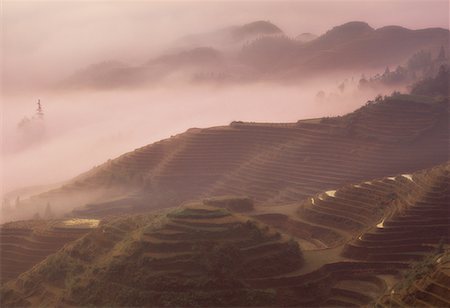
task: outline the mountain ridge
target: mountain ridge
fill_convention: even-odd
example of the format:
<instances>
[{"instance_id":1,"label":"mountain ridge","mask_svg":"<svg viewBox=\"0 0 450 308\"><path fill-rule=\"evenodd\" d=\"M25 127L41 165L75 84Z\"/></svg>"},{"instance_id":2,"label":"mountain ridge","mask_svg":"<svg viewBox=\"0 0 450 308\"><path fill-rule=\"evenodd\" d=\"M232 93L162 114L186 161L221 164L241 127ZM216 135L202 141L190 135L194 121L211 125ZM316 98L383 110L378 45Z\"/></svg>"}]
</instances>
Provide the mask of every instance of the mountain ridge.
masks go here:
<instances>
[{"instance_id":1,"label":"mountain ridge","mask_svg":"<svg viewBox=\"0 0 450 308\"><path fill-rule=\"evenodd\" d=\"M245 81L252 82L263 80L297 80L320 73L344 70L361 73L361 70L383 69L387 66L398 65L420 50L437 50L442 46L448 46L450 31L442 28L430 28L413 30L397 26L387 26L375 29L364 22L349 22L335 27L316 38L310 39L306 42L289 38L274 24L263 20L238 27L231 27L220 30L217 35L207 35L197 43L188 44L181 48L175 48L136 66L127 65L114 70L108 67L103 69L98 65L93 65L97 68L93 73L92 69L82 70L59 84L63 88L113 88L119 86L138 86L163 82L168 78L182 74L186 82L216 82L225 84ZM249 37L246 42L233 43L233 47L226 47L234 30L239 36L257 33ZM206 60L202 62L196 54L201 55L200 50L211 52L204 54Z\"/></svg>"}]
</instances>

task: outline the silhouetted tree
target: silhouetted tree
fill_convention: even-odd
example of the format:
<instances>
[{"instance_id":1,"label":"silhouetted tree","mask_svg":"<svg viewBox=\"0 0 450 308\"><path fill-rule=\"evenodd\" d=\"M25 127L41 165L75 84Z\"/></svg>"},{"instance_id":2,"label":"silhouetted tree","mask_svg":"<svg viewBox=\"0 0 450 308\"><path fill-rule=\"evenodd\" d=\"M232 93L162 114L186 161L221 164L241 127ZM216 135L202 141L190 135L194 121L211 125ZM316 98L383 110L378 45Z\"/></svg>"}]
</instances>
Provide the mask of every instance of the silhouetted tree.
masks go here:
<instances>
[{"instance_id":1,"label":"silhouetted tree","mask_svg":"<svg viewBox=\"0 0 450 308\"><path fill-rule=\"evenodd\" d=\"M431 65L432 61L431 52L421 50L412 56L408 61L407 67L412 70L420 70L425 68Z\"/></svg>"},{"instance_id":2,"label":"silhouetted tree","mask_svg":"<svg viewBox=\"0 0 450 308\"><path fill-rule=\"evenodd\" d=\"M367 86L368 82L368 80L367 80L365 75L363 73L359 81L359 87L363 87Z\"/></svg>"},{"instance_id":3,"label":"silhouetted tree","mask_svg":"<svg viewBox=\"0 0 450 308\"><path fill-rule=\"evenodd\" d=\"M39 98L37 104L36 114L38 118L43 118L44 115L42 107L40 100Z\"/></svg>"},{"instance_id":4,"label":"silhouetted tree","mask_svg":"<svg viewBox=\"0 0 450 308\"><path fill-rule=\"evenodd\" d=\"M436 95L449 96L449 74L450 76L449 70L445 65L441 65L438 73L436 77L432 78L428 78L420 82L416 83L413 87L411 91L412 94L425 95Z\"/></svg>"}]
</instances>

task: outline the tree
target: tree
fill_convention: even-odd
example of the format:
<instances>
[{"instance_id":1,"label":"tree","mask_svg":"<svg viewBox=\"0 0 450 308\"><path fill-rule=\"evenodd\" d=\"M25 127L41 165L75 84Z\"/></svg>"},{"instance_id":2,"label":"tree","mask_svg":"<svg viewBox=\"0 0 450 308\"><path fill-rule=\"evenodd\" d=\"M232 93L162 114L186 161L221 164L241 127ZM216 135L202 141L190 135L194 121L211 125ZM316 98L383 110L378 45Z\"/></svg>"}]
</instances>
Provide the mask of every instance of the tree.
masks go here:
<instances>
[{"instance_id":1,"label":"tree","mask_svg":"<svg viewBox=\"0 0 450 308\"><path fill-rule=\"evenodd\" d=\"M432 62L431 53L432 52L421 50L412 56L408 61L407 67L412 70L421 70L430 66Z\"/></svg>"},{"instance_id":2,"label":"tree","mask_svg":"<svg viewBox=\"0 0 450 308\"><path fill-rule=\"evenodd\" d=\"M42 119L44 115L42 107L40 100L39 98L37 104L36 114L38 118Z\"/></svg>"},{"instance_id":3,"label":"tree","mask_svg":"<svg viewBox=\"0 0 450 308\"><path fill-rule=\"evenodd\" d=\"M362 87L360 88L367 86L368 84L368 80L367 80L365 75L363 74L362 73L361 79L359 81L359 87Z\"/></svg>"},{"instance_id":4,"label":"tree","mask_svg":"<svg viewBox=\"0 0 450 308\"><path fill-rule=\"evenodd\" d=\"M423 80L419 82L414 85L411 91L412 94L421 95L428 95L432 96L436 95L449 96L449 85L450 73L449 69L445 66L441 65L438 73L436 77L432 78L428 78Z\"/></svg>"}]
</instances>

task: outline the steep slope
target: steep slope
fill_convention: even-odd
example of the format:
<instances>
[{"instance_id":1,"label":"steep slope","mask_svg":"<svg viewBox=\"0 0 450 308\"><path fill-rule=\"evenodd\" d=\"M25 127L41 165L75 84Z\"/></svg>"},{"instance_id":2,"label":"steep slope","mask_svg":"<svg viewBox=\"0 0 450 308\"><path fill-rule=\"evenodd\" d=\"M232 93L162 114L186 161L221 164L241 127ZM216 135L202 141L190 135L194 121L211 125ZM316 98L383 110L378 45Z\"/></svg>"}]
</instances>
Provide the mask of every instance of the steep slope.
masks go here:
<instances>
[{"instance_id":1,"label":"steep slope","mask_svg":"<svg viewBox=\"0 0 450 308\"><path fill-rule=\"evenodd\" d=\"M3 305L84 305L108 306L113 305L136 306L148 305L159 306L217 306L266 304L275 302L274 294L270 290L250 288L245 284L244 280L279 275L298 269L302 263L301 253L295 241L287 241L279 233L241 216L233 215L226 209L197 204L192 204L166 214L120 219L99 228L50 257L17 280L6 285L2 292Z\"/></svg>"},{"instance_id":2,"label":"steep slope","mask_svg":"<svg viewBox=\"0 0 450 308\"><path fill-rule=\"evenodd\" d=\"M450 197L450 164L446 163L420 172L364 182L314 196L305 203L299 205L293 204L280 207L264 208L261 213L256 213L254 217L282 231L296 236L304 249L305 263L301 271L287 275L278 279L268 279L255 282L258 287L287 287L301 290L310 296L309 300L299 305L312 306L362 306L378 300L383 294L388 294L387 299L382 300L388 308L391 291L398 292L406 306L417 304L422 305L424 301L432 305L445 306L449 303L440 296L427 293L445 292L449 284L441 273L445 267L438 266L438 271L435 275L441 277L437 287L424 287L425 282L415 283L405 295L404 285L411 282L411 267L413 276L417 278L424 263L432 267L445 261L441 254L450 249L450 237L448 231L450 227L450 211L448 210ZM311 242L319 246L314 247Z\"/></svg>"},{"instance_id":3,"label":"steep slope","mask_svg":"<svg viewBox=\"0 0 450 308\"><path fill-rule=\"evenodd\" d=\"M11 279L16 278L19 274L28 270L51 254L57 251L66 244L81 237L98 224L98 221L88 220L60 220L44 221L36 220L34 221L27 221L10 223L0 226L0 283L3 283Z\"/></svg>"},{"instance_id":4,"label":"steep slope","mask_svg":"<svg viewBox=\"0 0 450 308\"><path fill-rule=\"evenodd\" d=\"M446 307L450 306L450 255L448 251L445 253L429 257L413 267L408 273L403 281L394 287L389 294L387 294L379 300L378 307L390 307L419 306Z\"/></svg>"},{"instance_id":5,"label":"steep slope","mask_svg":"<svg viewBox=\"0 0 450 308\"><path fill-rule=\"evenodd\" d=\"M3 304L14 306L41 305L114 305L139 306L307 306L364 306L376 301L383 305L404 301L407 305L427 303L434 305L446 304L447 277L446 257L441 254L450 248L449 227L450 167L448 163L414 173L372 180L321 193L302 203L293 203L282 206L251 206L246 199L232 199L220 198L186 205L166 214L133 216L119 219L94 230L88 235L62 249L2 288ZM230 214L230 205L238 202L247 204L245 214ZM437 269L421 276L414 275L425 263ZM412 267L414 276L423 280L410 284L409 278ZM396 287L399 283L409 285L407 298L403 289ZM312 247L314 242L323 243L323 247ZM392 290L400 295L394 299L390 295ZM300 253L297 241L303 249ZM280 223L281 214L286 216Z\"/></svg>"},{"instance_id":6,"label":"steep slope","mask_svg":"<svg viewBox=\"0 0 450 308\"><path fill-rule=\"evenodd\" d=\"M259 203L281 204L304 199L321 191L335 189L346 184L359 182L368 179L409 172L441 163L448 159L449 132L448 127L448 102L421 97L399 95L368 105L346 116L315 121L302 121L290 124L258 124L235 122L229 126L204 129L192 129L180 135L135 150L94 169L61 188L32 198L30 202L43 206L49 202L74 207L93 202L86 210L86 215L102 217L101 209L117 208L117 212L138 211L164 206L173 206L187 200L217 195L247 195Z\"/></svg>"}]
</instances>

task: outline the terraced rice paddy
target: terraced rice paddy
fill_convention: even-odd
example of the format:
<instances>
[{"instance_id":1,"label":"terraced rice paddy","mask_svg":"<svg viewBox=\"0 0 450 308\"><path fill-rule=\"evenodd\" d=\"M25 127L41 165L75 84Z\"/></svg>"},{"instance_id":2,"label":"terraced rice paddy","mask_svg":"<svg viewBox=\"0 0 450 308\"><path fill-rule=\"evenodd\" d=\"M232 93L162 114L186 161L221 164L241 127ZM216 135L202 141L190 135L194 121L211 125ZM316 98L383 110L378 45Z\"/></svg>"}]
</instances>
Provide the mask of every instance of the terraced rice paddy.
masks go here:
<instances>
[{"instance_id":1,"label":"terraced rice paddy","mask_svg":"<svg viewBox=\"0 0 450 308\"><path fill-rule=\"evenodd\" d=\"M84 235L89 232L93 225L77 224L70 224L70 227L65 226L67 221L54 221L50 222L40 221L33 221L29 222L20 222L3 225L0 229L0 259L1 265L0 270L1 284L16 277L20 274L28 270L51 254L57 251L66 244Z\"/></svg>"},{"instance_id":2,"label":"terraced rice paddy","mask_svg":"<svg viewBox=\"0 0 450 308\"><path fill-rule=\"evenodd\" d=\"M225 280L239 276L239 284L247 286L235 293L241 304L247 300L250 292L266 303L275 305L314 306L361 306L376 302L382 305L398 302L410 303L408 298L388 296L412 265L434 257L439 274L429 274L440 279L435 284L430 277L425 283L415 279L410 290L421 302L444 303L446 296L430 294L447 290L445 258L436 254L439 249L448 249L450 221L448 208L450 172L450 166L445 164L412 174L413 181L403 176L388 177L349 185L335 191L332 197L322 192L302 202L276 206L257 206L243 213L233 214L226 208L207 205L199 202L188 204L168 213L158 224L134 229L133 217L122 223L114 223L106 226L107 232L98 232L90 237L93 241L110 242L106 247L120 247L121 253L105 250L120 262L120 271L116 273L116 267L101 266L105 272L96 275L96 283L90 285L80 297L57 299L63 302L75 302L82 305L98 299L106 289L116 290L117 294L111 301L123 305L140 305L141 302L128 303L122 291L129 287L144 302L157 301L166 289L177 290L171 305L191 305L185 301L187 294L194 297L197 304L210 305L212 298L204 299L198 294L207 284L209 277L222 277L224 286L209 282L218 292L213 305L231 304L226 300L229 290ZM24 298L20 287L15 286L12 298ZM67 255L73 256L69 247L56 255ZM119 274L121 271L139 273L131 276ZM295 252L296 242L300 243L302 253ZM220 198L217 204L231 204L224 198ZM83 252L84 246L80 241L75 247ZM75 260L86 259L82 253ZM105 255L97 260L109 260ZM45 261L40 270L45 272ZM102 301L98 304L107 305L109 302ZM378 227L382 220L383 228ZM120 231L125 227L129 231Z\"/></svg>"},{"instance_id":3,"label":"terraced rice paddy","mask_svg":"<svg viewBox=\"0 0 450 308\"><path fill-rule=\"evenodd\" d=\"M267 124L233 123L229 126L206 129L195 129L124 155L79 177L67 186L40 196L32 200L46 200L70 193L78 194L102 187L116 193L115 199L88 205L73 212L86 217L80 220L66 220L44 232L57 232L46 242L39 232L18 228L2 229L9 268L3 266L8 281L87 231L72 226L94 227L89 235L66 246L18 279L9 281L3 291L8 301L16 305L44 303L42 296L51 294L49 302L71 305L113 305L136 306L147 304L177 306L273 305L278 306L363 306L375 303L385 307L414 305L449 306L448 254L450 241L450 166L448 162L448 106L399 101L391 101L369 105L347 116L320 121L291 124ZM113 220L105 226L93 218L136 213L180 204L184 205L154 218L149 213ZM60 285L52 283L47 276L55 264L72 266L61 279L69 283ZM38 256L21 267L14 267L13 257L38 246ZM26 289L37 281L46 281L39 291ZM20 249L13 248L16 237L25 243ZM65 239L53 242L59 235Z\"/></svg>"},{"instance_id":4,"label":"terraced rice paddy","mask_svg":"<svg viewBox=\"0 0 450 308\"><path fill-rule=\"evenodd\" d=\"M357 186L350 185L336 191L335 196L323 199L313 198L298 207L297 218L290 213L292 205L279 211L285 214L257 214L255 217L284 232L297 236L300 242L321 243L315 247L310 245L301 245L306 249L313 249L312 257L318 259L324 254L324 264L318 269L311 268L312 272L304 274L305 268L298 277L294 275L282 278L284 286L303 288L313 280L317 289L321 288L325 291L316 298L311 298L309 302L302 302L301 305L361 306L375 301L383 294L389 291L395 281L401 280L401 275L408 271L411 263L418 262L436 253L438 246L448 247L449 242L450 218L448 209L450 197L450 166L446 164L432 169L414 174L414 181L402 176L371 181L370 185L364 182ZM333 253L332 247L344 247L337 252L341 255L330 258ZM308 265L308 255L305 251L306 268ZM294 225L302 226L295 230ZM317 230L309 233L305 230ZM443 304L436 299L435 303Z\"/></svg>"},{"instance_id":5,"label":"terraced rice paddy","mask_svg":"<svg viewBox=\"0 0 450 308\"><path fill-rule=\"evenodd\" d=\"M127 196L131 193L144 198L146 207L159 207L174 206L187 200L220 195L238 195L250 197L258 203L273 204L282 204L301 201L320 192L333 190L345 185L398 174L408 175L411 171L423 169L445 162L448 158L448 122L446 106L442 103L426 104L393 100L368 106L343 117L311 123L303 122L288 124L267 124L233 123L229 126L204 129L192 129L180 135L135 150L90 171L64 187L42 195L33 201L38 202L74 194L81 194L103 188L110 197ZM142 205L130 205L129 211Z\"/></svg>"},{"instance_id":6,"label":"terraced rice paddy","mask_svg":"<svg viewBox=\"0 0 450 308\"><path fill-rule=\"evenodd\" d=\"M401 285L402 288L392 290L378 301L378 305L381 307L403 307L407 306L422 307L446 307L450 306L450 256L448 252L446 254L438 256L430 261L433 262L431 271L423 276L412 281L406 286Z\"/></svg>"},{"instance_id":7,"label":"terraced rice paddy","mask_svg":"<svg viewBox=\"0 0 450 308\"><path fill-rule=\"evenodd\" d=\"M274 302L274 294L264 289L250 289L244 284L244 280L254 280L283 275L301 268L303 259L296 243L270 228L240 215L234 215L223 209L204 205L200 203L187 205L166 215L156 224L150 220L144 224L138 223L134 220L121 220L107 225L67 247L31 270L28 275L8 284L9 290L3 294L6 303L31 305L50 299L61 304L76 303L81 306L94 302L98 305L108 305L112 303L123 305L142 305L140 301L151 302L155 305L167 305L186 306L195 301L204 305L211 302L215 305L231 305L244 302L255 303ZM59 284L52 280L55 266L61 267L63 277L57 277L64 281L77 281L81 284L88 283L90 287L83 287L63 293L64 284ZM39 284L40 290L36 298L29 288L36 279L43 282ZM87 244L93 242L104 249L91 250ZM110 295L102 296L107 289ZM65 265L68 259L71 266ZM123 273L134 273L127 276Z\"/></svg>"}]
</instances>

